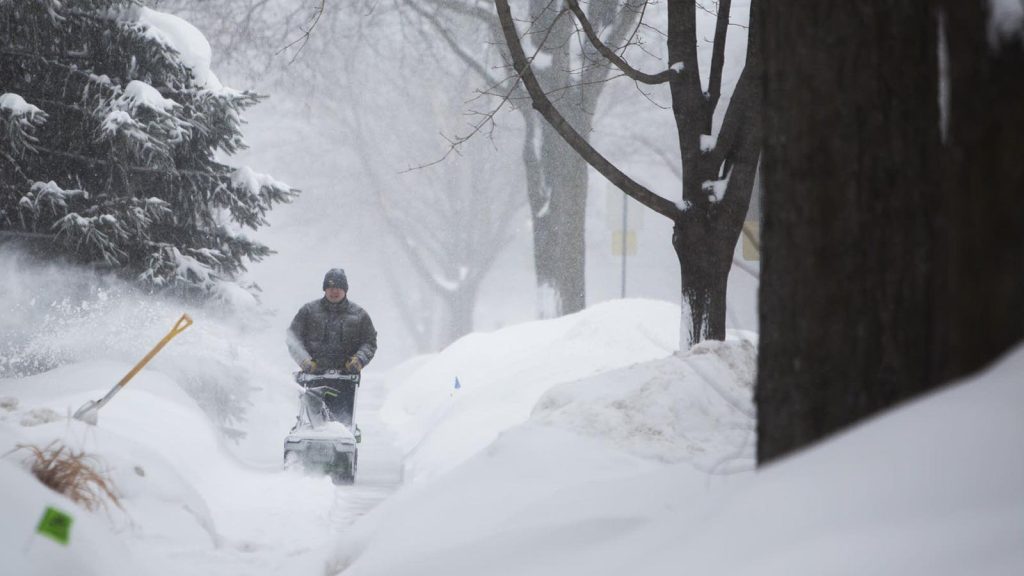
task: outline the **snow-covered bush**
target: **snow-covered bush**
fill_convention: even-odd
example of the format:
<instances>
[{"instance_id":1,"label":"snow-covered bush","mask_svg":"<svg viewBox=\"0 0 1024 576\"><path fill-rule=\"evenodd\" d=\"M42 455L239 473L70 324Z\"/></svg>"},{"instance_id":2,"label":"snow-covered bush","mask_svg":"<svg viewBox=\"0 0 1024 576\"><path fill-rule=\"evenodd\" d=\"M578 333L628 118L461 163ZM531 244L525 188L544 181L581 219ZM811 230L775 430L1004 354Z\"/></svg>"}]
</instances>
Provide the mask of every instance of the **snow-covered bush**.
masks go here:
<instances>
[{"instance_id":1,"label":"snow-covered bush","mask_svg":"<svg viewBox=\"0 0 1024 576\"><path fill-rule=\"evenodd\" d=\"M209 68L210 50L205 37L185 20L122 0L24 0L0 4L0 230L49 237L49 252L113 268L150 286L209 295L246 268L244 263L266 257L271 249L246 237L243 228L258 229L274 204L288 201L297 191L282 183L244 167L235 169L216 160L217 154L232 154L243 147L240 113L260 100L258 94L223 87Z\"/></svg>"}]
</instances>

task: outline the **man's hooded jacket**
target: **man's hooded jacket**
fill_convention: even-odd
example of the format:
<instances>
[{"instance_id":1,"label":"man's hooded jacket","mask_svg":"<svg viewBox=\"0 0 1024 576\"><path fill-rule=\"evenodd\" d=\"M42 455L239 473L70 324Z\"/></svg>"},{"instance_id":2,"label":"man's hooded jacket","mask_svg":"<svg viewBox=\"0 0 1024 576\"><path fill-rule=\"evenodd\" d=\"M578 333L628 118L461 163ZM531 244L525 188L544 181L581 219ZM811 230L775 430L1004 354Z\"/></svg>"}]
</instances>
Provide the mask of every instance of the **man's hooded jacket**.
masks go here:
<instances>
[{"instance_id":1,"label":"man's hooded jacket","mask_svg":"<svg viewBox=\"0 0 1024 576\"><path fill-rule=\"evenodd\" d=\"M370 317L361 307L346 298L337 303L331 303L325 297L306 304L299 310L288 329L287 338L288 349L294 360L301 365L309 359L316 363L317 371L328 370L342 370L346 362L354 355L364 367L372 360L377 348L377 334Z\"/></svg>"}]
</instances>

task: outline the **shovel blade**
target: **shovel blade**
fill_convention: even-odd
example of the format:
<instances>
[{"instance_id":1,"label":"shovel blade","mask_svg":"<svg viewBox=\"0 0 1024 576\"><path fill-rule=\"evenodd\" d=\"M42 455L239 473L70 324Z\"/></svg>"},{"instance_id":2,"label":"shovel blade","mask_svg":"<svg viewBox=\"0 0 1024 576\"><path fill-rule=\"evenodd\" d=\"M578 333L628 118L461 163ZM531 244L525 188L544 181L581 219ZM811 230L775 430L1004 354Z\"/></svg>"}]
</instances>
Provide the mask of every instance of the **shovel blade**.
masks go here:
<instances>
[{"instance_id":1,"label":"shovel blade","mask_svg":"<svg viewBox=\"0 0 1024 576\"><path fill-rule=\"evenodd\" d=\"M96 401L90 401L81 407L73 414L73 418L87 423L91 425L97 425L98 419L98 407Z\"/></svg>"}]
</instances>

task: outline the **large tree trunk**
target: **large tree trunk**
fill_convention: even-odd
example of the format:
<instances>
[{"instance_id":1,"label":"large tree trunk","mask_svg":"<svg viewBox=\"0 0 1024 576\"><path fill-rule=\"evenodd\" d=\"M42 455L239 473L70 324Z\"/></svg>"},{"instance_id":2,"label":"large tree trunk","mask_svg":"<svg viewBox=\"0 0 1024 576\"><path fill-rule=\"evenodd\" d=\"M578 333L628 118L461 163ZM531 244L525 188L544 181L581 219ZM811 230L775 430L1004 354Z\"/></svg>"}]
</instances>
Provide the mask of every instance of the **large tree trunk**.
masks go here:
<instances>
[{"instance_id":1,"label":"large tree trunk","mask_svg":"<svg viewBox=\"0 0 1024 576\"><path fill-rule=\"evenodd\" d=\"M924 97L936 84L936 56L926 2L822 2L805 0L785 4L764 3L765 119L765 196L762 233L763 254L760 293L761 328L758 390L758 460L764 463L928 387L929 291L928 195L933 188L928 157L938 120L937 99Z\"/></svg>"},{"instance_id":2,"label":"large tree trunk","mask_svg":"<svg viewBox=\"0 0 1024 576\"><path fill-rule=\"evenodd\" d=\"M1024 219L1021 207L1020 144L1007 134L1020 134L1021 81L991 75L965 82L952 75L953 92L971 100L969 105L951 105L950 148L941 146L936 20L930 1L833 3L802 0L764 5L765 115L764 209L762 230L761 327L758 386L758 458L762 464L988 361L1022 337ZM986 133L996 125L992 103L1017 123L1006 132ZM966 157L938 182L937 169L947 164L951 152ZM1009 84L1009 92L995 97L981 80ZM984 28L977 24L961 33L984 42ZM957 122L969 123L961 147L957 153ZM968 59L974 67L990 58L982 49ZM950 34L953 69L961 55ZM952 3L980 10L982 3L956 0ZM1002 71L1020 76L1019 67ZM993 225L1006 233L988 232Z\"/></svg>"},{"instance_id":3,"label":"large tree trunk","mask_svg":"<svg viewBox=\"0 0 1024 576\"><path fill-rule=\"evenodd\" d=\"M535 171L530 188L539 317L550 318L576 312L585 308L585 221L588 181L587 163L561 137L556 130L531 110L526 121L536 124L528 129L529 146L536 147L527 154L527 171ZM544 9L538 25L545 29L552 27L543 51L551 58L551 64L542 72L544 85L563 90L557 97L566 119L587 139L591 131L591 119L585 104L596 100L601 88L599 84L566 91L566 87L580 80L572 74L571 41L575 30L569 17L554 19L556 11Z\"/></svg>"},{"instance_id":4,"label":"large tree trunk","mask_svg":"<svg viewBox=\"0 0 1024 576\"><path fill-rule=\"evenodd\" d=\"M1022 337L1024 326L1024 34L990 43L988 28L987 2L960 0L939 1L948 49L949 102L947 127L943 139L943 156L932 165L944 168L938 203L942 214L933 224L936 241L936 308L933 348L936 377L945 381L978 369Z\"/></svg>"},{"instance_id":5,"label":"large tree trunk","mask_svg":"<svg viewBox=\"0 0 1024 576\"><path fill-rule=\"evenodd\" d=\"M678 218L675 224L672 240L679 264L681 279L681 318L680 351L686 351L695 344L705 340L724 340L726 335L726 303L728 276L731 268L734 243L730 244L728 238L718 241L720 223L709 219L704 211L691 211Z\"/></svg>"},{"instance_id":6,"label":"large tree trunk","mask_svg":"<svg viewBox=\"0 0 1024 576\"><path fill-rule=\"evenodd\" d=\"M539 295L538 309L541 317L550 318L579 311L585 308L585 220L588 179L586 162L568 146L554 130L536 115L535 120L541 123L541 165L533 168L540 171L540 196L546 199L533 214L533 225L536 277ZM583 114L569 114L579 118L577 126L584 125L589 128L589 120Z\"/></svg>"},{"instance_id":7,"label":"large tree trunk","mask_svg":"<svg viewBox=\"0 0 1024 576\"><path fill-rule=\"evenodd\" d=\"M479 285L475 283L466 282L455 291L449 294L445 300L445 304L448 309L448 317L447 328L437 349L442 349L463 336L472 332L474 325L473 320Z\"/></svg>"}]
</instances>

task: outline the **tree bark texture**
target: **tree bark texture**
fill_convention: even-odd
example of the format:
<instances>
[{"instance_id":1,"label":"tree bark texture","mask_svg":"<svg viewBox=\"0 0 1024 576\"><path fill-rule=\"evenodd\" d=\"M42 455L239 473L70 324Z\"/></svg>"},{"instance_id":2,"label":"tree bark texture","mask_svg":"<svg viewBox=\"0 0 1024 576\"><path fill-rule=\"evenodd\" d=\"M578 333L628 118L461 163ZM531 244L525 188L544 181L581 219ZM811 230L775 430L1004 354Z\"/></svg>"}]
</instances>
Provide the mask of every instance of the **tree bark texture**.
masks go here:
<instances>
[{"instance_id":1,"label":"tree bark texture","mask_svg":"<svg viewBox=\"0 0 1024 576\"><path fill-rule=\"evenodd\" d=\"M726 304L728 277L732 264L732 256L749 205L761 151L762 97L760 78L762 63L758 28L760 2L752 2L746 60L718 135L717 144L710 150L701 149L701 135L713 134L712 121L719 95L730 2L722 2L716 35L709 93L703 94L697 68L695 6L693 2L677 2L669 5L669 52L671 61L683 63L685 72L670 82L683 170L683 197L688 207L675 215L672 241L680 266L683 307L690 313L689 322L683 317L682 350L705 339L724 340L726 336ZM705 182L728 180L723 198L718 198L705 187Z\"/></svg>"},{"instance_id":2,"label":"tree bark texture","mask_svg":"<svg viewBox=\"0 0 1024 576\"><path fill-rule=\"evenodd\" d=\"M535 173L528 181L533 230L536 280L538 288L538 311L541 318L550 318L581 311L586 305L585 270L585 221L589 179L586 161L577 154L548 123L532 111L526 109L525 120L528 125L524 156L527 171ZM585 140L589 138L592 128L592 114L608 76L608 68L591 66L579 72L574 72L579 66L573 62L573 48L578 45L574 38L578 32L569 16L548 2L532 2L530 14L535 19L536 39L545 38L537 53L551 60L547 69L537 71L540 82L548 89L567 120ZM610 34L613 41L620 41L638 16L632 11L620 9L617 0L597 0L588 4L589 12L608 22L616 14L619 21ZM595 61L594 49L584 46L584 61Z\"/></svg>"},{"instance_id":3,"label":"tree bark texture","mask_svg":"<svg viewBox=\"0 0 1024 576\"><path fill-rule=\"evenodd\" d=\"M442 339L440 349L465 335L473 331L474 323L474 313L480 285L476 282L468 282L459 286L458 290L451 293L445 301L449 314L449 322Z\"/></svg>"},{"instance_id":4,"label":"tree bark texture","mask_svg":"<svg viewBox=\"0 0 1024 576\"><path fill-rule=\"evenodd\" d=\"M936 3L942 15L949 54L949 96L948 127L939 158L933 165L943 169L933 233L935 240L935 329L933 333L933 362L937 381L946 381L978 369L1024 336L1024 31L993 46L988 36L988 1L942 0Z\"/></svg>"},{"instance_id":5,"label":"tree bark texture","mask_svg":"<svg viewBox=\"0 0 1024 576\"><path fill-rule=\"evenodd\" d=\"M585 274L585 220L588 184L587 164L540 117L532 115L527 121L539 123L541 162L526 168L538 172L538 202L531 202L536 278L539 294L538 312L542 318L551 318L583 310L586 305ZM577 114L584 125L589 133L589 118L582 114Z\"/></svg>"},{"instance_id":6,"label":"tree bark texture","mask_svg":"<svg viewBox=\"0 0 1024 576\"><path fill-rule=\"evenodd\" d=\"M790 2L766 2L763 25L765 125L759 372L755 397L758 408L758 459L763 464L955 376L976 368L1022 338L1024 289L1020 255L1024 245L1021 203L1020 144L997 130L992 141L991 105L1003 102L1003 111L1016 118L1016 134L1020 134L1021 81L999 98L957 77L959 50L950 34L953 92L965 100L952 104L948 146L941 143L936 3L926 0L823 3L812 0ZM972 67L990 58L981 49L969 59ZM984 42L983 27L963 34Z\"/></svg>"}]
</instances>

